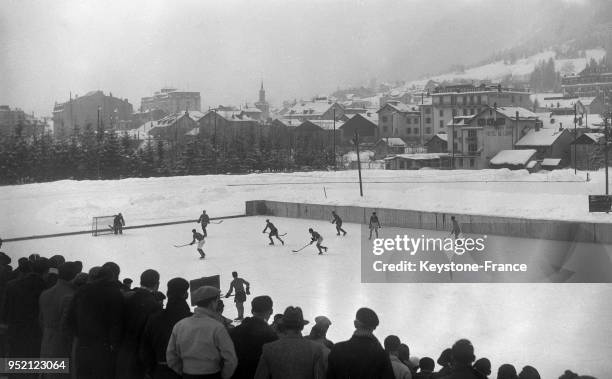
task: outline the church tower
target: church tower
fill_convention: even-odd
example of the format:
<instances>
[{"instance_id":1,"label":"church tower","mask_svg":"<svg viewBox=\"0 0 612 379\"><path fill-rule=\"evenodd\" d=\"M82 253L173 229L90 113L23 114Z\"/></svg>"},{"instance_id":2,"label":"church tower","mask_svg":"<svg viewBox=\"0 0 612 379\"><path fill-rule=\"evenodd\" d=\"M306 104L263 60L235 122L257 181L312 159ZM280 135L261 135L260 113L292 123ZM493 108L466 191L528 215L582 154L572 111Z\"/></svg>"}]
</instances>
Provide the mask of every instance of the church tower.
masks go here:
<instances>
[{"instance_id":1,"label":"church tower","mask_svg":"<svg viewBox=\"0 0 612 379\"><path fill-rule=\"evenodd\" d=\"M263 85L263 81L262 80L261 85L259 92L259 98L258 102L255 103L255 107L261 110L262 112L261 119L262 121L266 121L269 117L269 105L265 97L265 90Z\"/></svg>"}]
</instances>

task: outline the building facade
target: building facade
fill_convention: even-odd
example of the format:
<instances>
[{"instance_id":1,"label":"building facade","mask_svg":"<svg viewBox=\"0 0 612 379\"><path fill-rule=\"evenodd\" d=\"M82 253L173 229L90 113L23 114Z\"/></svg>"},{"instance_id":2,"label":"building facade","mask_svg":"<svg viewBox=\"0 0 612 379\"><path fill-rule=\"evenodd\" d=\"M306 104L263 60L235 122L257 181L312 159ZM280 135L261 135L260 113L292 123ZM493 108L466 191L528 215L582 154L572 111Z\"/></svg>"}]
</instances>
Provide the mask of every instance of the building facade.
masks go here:
<instances>
[{"instance_id":1,"label":"building facade","mask_svg":"<svg viewBox=\"0 0 612 379\"><path fill-rule=\"evenodd\" d=\"M379 138L400 138L412 145L417 145L422 143L424 137L422 132L421 123L421 114L419 107L391 101L384 105L378 110L379 134Z\"/></svg>"},{"instance_id":2,"label":"building facade","mask_svg":"<svg viewBox=\"0 0 612 379\"><path fill-rule=\"evenodd\" d=\"M612 89L612 72L584 72L577 75L570 75L562 77L561 82L563 94L567 96L595 97L603 93L609 93Z\"/></svg>"},{"instance_id":3,"label":"building facade","mask_svg":"<svg viewBox=\"0 0 612 379\"><path fill-rule=\"evenodd\" d=\"M531 109L531 102L529 98L529 94L526 90L505 88L500 85L494 86L481 85L477 86L470 84L437 87L431 94L432 100L432 116L433 134L445 132L448 124L452 122L454 116L472 116L479 113L488 106L507 107L518 107Z\"/></svg>"},{"instance_id":4,"label":"building facade","mask_svg":"<svg viewBox=\"0 0 612 379\"><path fill-rule=\"evenodd\" d=\"M261 112L258 118L262 121L267 121L270 117L270 106L268 102L266 100L266 95L265 90L263 84L263 80L259 91L259 96L258 100L255 104L255 108L259 109Z\"/></svg>"},{"instance_id":5,"label":"building facade","mask_svg":"<svg viewBox=\"0 0 612 379\"><path fill-rule=\"evenodd\" d=\"M173 114L182 111L201 111L201 101L200 92L181 91L174 88L163 88L159 91L154 93L154 95L149 97L143 97L141 100L140 112L145 112L157 109L162 110L167 114Z\"/></svg>"},{"instance_id":6,"label":"building facade","mask_svg":"<svg viewBox=\"0 0 612 379\"><path fill-rule=\"evenodd\" d=\"M40 135L45 132L45 122L37 119L32 115L27 114L22 110L18 108L12 109L7 105L0 105L0 137L16 136L29 137Z\"/></svg>"},{"instance_id":7,"label":"building facade","mask_svg":"<svg viewBox=\"0 0 612 379\"><path fill-rule=\"evenodd\" d=\"M104 130L116 130L123 129L123 126L131 123L133 111L133 107L127 99L115 98L112 94L106 95L101 91L92 91L83 96L76 95L67 102L61 103L56 103L53 110L53 119L54 137L60 139L69 137L76 133L80 133L87 129L96 130L100 128Z\"/></svg>"}]
</instances>

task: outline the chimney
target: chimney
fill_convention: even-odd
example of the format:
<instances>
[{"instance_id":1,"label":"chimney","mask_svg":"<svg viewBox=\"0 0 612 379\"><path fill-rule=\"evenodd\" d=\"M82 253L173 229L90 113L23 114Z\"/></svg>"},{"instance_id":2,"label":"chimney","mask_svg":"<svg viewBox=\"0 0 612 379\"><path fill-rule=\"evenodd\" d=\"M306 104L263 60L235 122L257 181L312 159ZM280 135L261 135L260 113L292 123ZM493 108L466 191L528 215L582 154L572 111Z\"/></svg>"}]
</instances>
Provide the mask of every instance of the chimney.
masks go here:
<instances>
[{"instance_id":1,"label":"chimney","mask_svg":"<svg viewBox=\"0 0 612 379\"><path fill-rule=\"evenodd\" d=\"M559 130L560 131L564 130L563 129L562 123L560 123Z\"/></svg>"}]
</instances>

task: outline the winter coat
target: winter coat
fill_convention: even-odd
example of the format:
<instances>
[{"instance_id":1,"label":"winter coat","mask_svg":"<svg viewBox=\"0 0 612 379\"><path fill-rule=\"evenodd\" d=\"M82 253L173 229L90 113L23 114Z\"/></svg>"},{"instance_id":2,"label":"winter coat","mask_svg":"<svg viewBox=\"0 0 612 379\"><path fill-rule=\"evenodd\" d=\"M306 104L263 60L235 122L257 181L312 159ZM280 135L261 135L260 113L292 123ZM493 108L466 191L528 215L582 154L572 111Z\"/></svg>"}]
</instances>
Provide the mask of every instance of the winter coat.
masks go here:
<instances>
[{"instance_id":1,"label":"winter coat","mask_svg":"<svg viewBox=\"0 0 612 379\"><path fill-rule=\"evenodd\" d=\"M262 352L255 375L255 379L283 379L287 378L298 379L310 379L323 378L325 375L325 366L323 350L323 346L300 336L283 336L279 340L263 345Z\"/></svg>"},{"instance_id":2,"label":"winter coat","mask_svg":"<svg viewBox=\"0 0 612 379\"><path fill-rule=\"evenodd\" d=\"M278 336L274 331L264 320L254 317L248 317L243 320L241 324L228 332L233 342L238 360L238 365L232 377L234 379L242 379L253 378L262 352L262 348L264 344L277 340Z\"/></svg>"},{"instance_id":3,"label":"winter coat","mask_svg":"<svg viewBox=\"0 0 612 379\"><path fill-rule=\"evenodd\" d=\"M59 278L57 282L53 287L42 292L39 299L40 315L40 320L43 331L43 336L40 353L41 357L68 357L70 353L72 340L67 334L63 332L61 323L63 314L67 311L63 307L67 306L65 299L72 296L75 291L74 287L68 282Z\"/></svg>"},{"instance_id":4,"label":"winter coat","mask_svg":"<svg viewBox=\"0 0 612 379\"><path fill-rule=\"evenodd\" d=\"M41 293L46 289L46 285L41 275L33 273L27 273L22 278L11 281L7 284L5 300L2 314L2 318L8 326L7 332L8 352L8 357L39 357L42 337L42 332L39 323L39 298Z\"/></svg>"},{"instance_id":5,"label":"winter coat","mask_svg":"<svg viewBox=\"0 0 612 379\"><path fill-rule=\"evenodd\" d=\"M144 366L146 372L151 373L151 377L156 377L160 370L168 374L166 377L170 377L174 376L180 379L180 376L170 369L169 371L157 365L166 366L166 352L168 344L174 325L179 321L192 315L189 307L187 303L184 299L170 299L167 304L165 309L155 313L150 316L146 324L141 338L140 349L140 359Z\"/></svg>"},{"instance_id":6,"label":"winter coat","mask_svg":"<svg viewBox=\"0 0 612 379\"><path fill-rule=\"evenodd\" d=\"M369 333L364 333L356 332L348 341L340 342L335 344L330 353L328 359L328 368L327 379L343 378L360 379L394 379L394 372L388 355L384 350L375 336Z\"/></svg>"},{"instance_id":7,"label":"winter coat","mask_svg":"<svg viewBox=\"0 0 612 379\"><path fill-rule=\"evenodd\" d=\"M149 315L161 310L161 306L155 297L153 292L142 288L137 288L132 291L126 292L123 315L123 336L117 357L116 372L116 378L121 379L140 378L144 376L145 370L139 356L140 341Z\"/></svg>"}]
</instances>

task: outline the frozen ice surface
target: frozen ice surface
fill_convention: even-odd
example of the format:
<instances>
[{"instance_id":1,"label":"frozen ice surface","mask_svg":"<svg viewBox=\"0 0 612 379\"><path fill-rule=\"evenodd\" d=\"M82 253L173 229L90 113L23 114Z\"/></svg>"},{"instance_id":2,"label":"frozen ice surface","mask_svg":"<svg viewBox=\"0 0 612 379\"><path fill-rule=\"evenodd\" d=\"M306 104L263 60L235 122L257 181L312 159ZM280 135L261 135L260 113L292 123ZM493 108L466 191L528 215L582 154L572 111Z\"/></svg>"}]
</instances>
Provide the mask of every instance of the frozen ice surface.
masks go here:
<instances>
[{"instance_id":1,"label":"frozen ice surface","mask_svg":"<svg viewBox=\"0 0 612 379\"><path fill-rule=\"evenodd\" d=\"M252 296L267 294L274 299L274 313L281 313L287 305L298 305L303 308L307 319L312 320L318 315L327 315L333 322L328 337L334 341L346 340L352 332L355 310L364 305L378 311L382 323L374 333L382 340L387 334L396 334L411 347L412 355L437 357L441 351L460 338L470 338L474 344L477 356L490 358L495 370L500 364L511 363L520 368L528 364L538 368L543 378L557 378L567 368L603 379L612 371L610 337L612 333L612 285L603 284L360 284L360 225L343 224L349 235L337 238L333 224L323 221L271 218L281 233L287 232L285 245L268 246L267 235L262 234L266 216L224 220L222 224L209 226L209 237L205 244L206 260L199 260L194 246L178 248L172 246L191 242L191 228L199 228L197 223L129 230L122 236L107 235L96 237L85 235L32 240L6 243L2 249L13 258L36 252L47 255L60 253L70 260L81 259L86 269L113 260L121 266L121 278L130 277L138 285L139 273L151 267L160 272L163 292L168 279L179 276L191 279L203 276L221 274L222 292L228 289L232 271L236 270L251 283ZM320 257L313 245L297 253L290 252L309 243L308 227L313 227L323 235L330 252ZM513 240L523 248L541 248L546 241L522 239ZM226 316L234 318L236 314L231 298L226 300Z\"/></svg>"}]
</instances>

